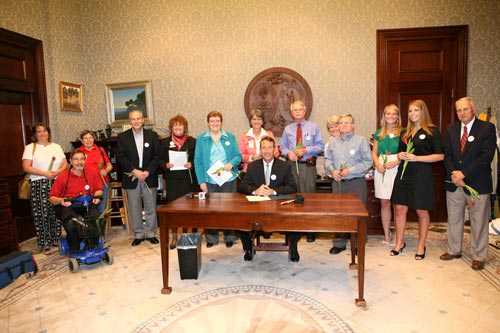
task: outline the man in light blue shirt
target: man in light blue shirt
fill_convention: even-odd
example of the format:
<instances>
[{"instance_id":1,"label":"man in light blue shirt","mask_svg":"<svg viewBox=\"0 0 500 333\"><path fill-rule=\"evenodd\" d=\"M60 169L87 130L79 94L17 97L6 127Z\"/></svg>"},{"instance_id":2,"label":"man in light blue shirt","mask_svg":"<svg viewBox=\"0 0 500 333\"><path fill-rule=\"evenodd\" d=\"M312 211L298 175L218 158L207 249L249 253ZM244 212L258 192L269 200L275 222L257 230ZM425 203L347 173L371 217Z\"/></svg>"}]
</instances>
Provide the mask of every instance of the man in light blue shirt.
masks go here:
<instances>
[{"instance_id":1,"label":"man in light blue shirt","mask_svg":"<svg viewBox=\"0 0 500 333\"><path fill-rule=\"evenodd\" d=\"M340 115L339 121L340 135L330 138L327 149L325 151L325 163L326 173L333 178L332 185L332 193L349 193L358 194L365 205L367 201L367 186L365 177L366 171L372 167L373 161L371 155L370 147L366 139L360 135L354 134L354 119L352 115L348 114ZM338 254L346 249L348 234L336 234L333 241L334 246L330 250L330 254Z\"/></svg>"},{"instance_id":2,"label":"man in light blue shirt","mask_svg":"<svg viewBox=\"0 0 500 333\"><path fill-rule=\"evenodd\" d=\"M317 174L316 161L317 157L324 149L324 145L319 127L315 123L305 120L306 112L306 107L303 101L298 100L291 103L290 108L294 122L285 127L280 148L282 155L285 156L292 165L293 174L298 184L298 191L304 193L316 193L316 180ZM307 236L307 242L313 242L315 238L313 233L309 233Z\"/></svg>"}]
</instances>

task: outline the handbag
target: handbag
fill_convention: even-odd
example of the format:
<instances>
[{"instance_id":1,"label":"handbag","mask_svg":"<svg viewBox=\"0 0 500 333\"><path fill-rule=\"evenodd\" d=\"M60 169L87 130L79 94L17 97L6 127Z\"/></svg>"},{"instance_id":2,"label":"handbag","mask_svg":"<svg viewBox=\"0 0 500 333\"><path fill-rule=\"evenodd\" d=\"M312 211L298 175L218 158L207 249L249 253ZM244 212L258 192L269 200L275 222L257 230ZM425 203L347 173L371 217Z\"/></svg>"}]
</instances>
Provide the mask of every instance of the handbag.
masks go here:
<instances>
[{"instance_id":1,"label":"handbag","mask_svg":"<svg viewBox=\"0 0 500 333\"><path fill-rule=\"evenodd\" d=\"M24 178L18 183L18 195L19 199L28 200L30 199L31 185L29 181L30 177L30 174L26 174ZM36 143L34 143L34 149L33 147L32 158L36 149Z\"/></svg>"},{"instance_id":2,"label":"handbag","mask_svg":"<svg viewBox=\"0 0 500 333\"><path fill-rule=\"evenodd\" d=\"M30 174L26 174L24 178L18 183L18 195L19 199L28 200L30 199L30 195L31 187L29 180L30 178Z\"/></svg>"}]
</instances>

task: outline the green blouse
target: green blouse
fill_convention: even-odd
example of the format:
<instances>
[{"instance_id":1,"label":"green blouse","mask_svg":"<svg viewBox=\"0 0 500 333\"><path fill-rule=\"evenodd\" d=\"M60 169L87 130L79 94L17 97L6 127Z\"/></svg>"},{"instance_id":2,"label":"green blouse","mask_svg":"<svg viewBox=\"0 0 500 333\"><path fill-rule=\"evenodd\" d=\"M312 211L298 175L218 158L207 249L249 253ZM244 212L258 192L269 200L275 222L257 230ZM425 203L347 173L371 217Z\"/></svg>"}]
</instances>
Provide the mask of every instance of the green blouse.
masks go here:
<instances>
[{"instance_id":1,"label":"green blouse","mask_svg":"<svg viewBox=\"0 0 500 333\"><path fill-rule=\"evenodd\" d=\"M373 135L374 140L378 141L378 144L377 155L384 154L388 152L392 154L396 154L398 152L398 148L400 137L395 135L392 139L388 134L384 139L380 139L378 135L380 134L381 130L382 129L378 129Z\"/></svg>"}]
</instances>

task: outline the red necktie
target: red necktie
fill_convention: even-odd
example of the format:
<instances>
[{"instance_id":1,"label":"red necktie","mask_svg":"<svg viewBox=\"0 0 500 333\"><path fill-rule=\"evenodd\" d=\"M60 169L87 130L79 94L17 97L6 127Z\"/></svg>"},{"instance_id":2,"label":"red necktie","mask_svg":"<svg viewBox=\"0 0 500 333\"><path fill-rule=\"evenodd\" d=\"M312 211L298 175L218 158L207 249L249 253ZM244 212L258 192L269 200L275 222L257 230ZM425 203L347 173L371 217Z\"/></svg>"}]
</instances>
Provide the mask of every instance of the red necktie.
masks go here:
<instances>
[{"instance_id":1,"label":"red necktie","mask_svg":"<svg viewBox=\"0 0 500 333\"><path fill-rule=\"evenodd\" d=\"M296 135L296 147L300 145L302 145L302 131L301 124L297 124ZM302 157L302 156L297 158L300 160Z\"/></svg>"},{"instance_id":2,"label":"red necktie","mask_svg":"<svg viewBox=\"0 0 500 333\"><path fill-rule=\"evenodd\" d=\"M461 152L463 152L467 139L468 135L467 132L467 128L464 124L463 135L462 133L461 144Z\"/></svg>"}]
</instances>

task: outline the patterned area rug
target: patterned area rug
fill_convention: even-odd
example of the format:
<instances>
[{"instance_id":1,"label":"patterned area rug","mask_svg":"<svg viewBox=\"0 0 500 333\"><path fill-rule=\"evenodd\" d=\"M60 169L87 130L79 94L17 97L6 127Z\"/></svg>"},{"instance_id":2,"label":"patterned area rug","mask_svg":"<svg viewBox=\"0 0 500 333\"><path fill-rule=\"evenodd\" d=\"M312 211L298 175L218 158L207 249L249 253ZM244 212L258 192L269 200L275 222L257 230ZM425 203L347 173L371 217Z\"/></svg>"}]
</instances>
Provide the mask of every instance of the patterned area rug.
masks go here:
<instances>
[{"instance_id":1,"label":"patterned area rug","mask_svg":"<svg viewBox=\"0 0 500 333\"><path fill-rule=\"evenodd\" d=\"M494 236L490 235L490 244L488 250L488 258L485 264L485 269L478 272L500 291L500 249L494 246L496 242L500 240L500 236ZM468 263L469 265L472 264L472 259L470 255L470 237L468 233L464 238L463 248L462 255L462 259Z\"/></svg>"},{"instance_id":2,"label":"patterned area rug","mask_svg":"<svg viewBox=\"0 0 500 333\"><path fill-rule=\"evenodd\" d=\"M10 304L18 300L29 293L59 276L68 270L68 258L57 255L44 256L44 255L34 255L38 268L38 272L34 275L22 275L17 279L0 291L0 309L4 308Z\"/></svg>"},{"instance_id":3,"label":"patterned area rug","mask_svg":"<svg viewBox=\"0 0 500 333\"><path fill-rule=\"evenodd\" d=\"M500 241L500 236L490 235L489 238L488 258L485 264L485 269L477 272L481 275L500 291L500 250L495 246L497 241ZM447 227L446 223L432 223L428 233L427 243L441 248L445 254L447 248ZM470 265L472 263L472 259L470 255L470 227L466 225L464 232L464 236L462 248L462 259ZM414 237L407 237L409 245L413 242L415 246L418 238L418 224L412 224L407 226L406 234Z\"/></svg>"},{"instance_id":4,"label":"patterned area rug","mask_svg":"<svg viewBox=\"0 0 500 333\"><path fill-rule=\"evenodd\" d=\"M39 253L36 247L36 240L33 239L23 243L22 251L26 251L34 253L34 258L38 267L38 271L35 275L30 274L22 275L12 283L0 290L0 310L12 303L20 299L24 296L61 275L69 271L68 264L68 258L55 253L47 256ZM108 242L106 242L106 246L111 245L117 238L113 238Z\"/></svg>"},{"instance_id":5,"label":"patterned area rug","mask_svg":"<svg viewBox=\"0 0 500 333\"><path fill-rule=\"evenodd\" d=\"M200 294L178 303L156 315L136 329L135 333L170 332L182 333L187 332L297 332L353 332L350 328L334 313L318 302L304 295L288 290L273 287L256 285L250 285L215 289L211 291ZM211 313L225 313L227 316L215 318Z\"/></svg>"}]
</instances>

